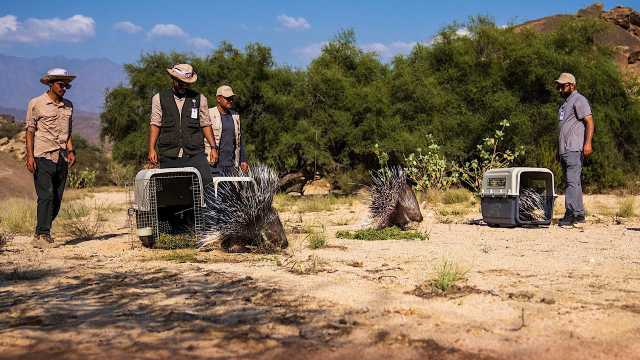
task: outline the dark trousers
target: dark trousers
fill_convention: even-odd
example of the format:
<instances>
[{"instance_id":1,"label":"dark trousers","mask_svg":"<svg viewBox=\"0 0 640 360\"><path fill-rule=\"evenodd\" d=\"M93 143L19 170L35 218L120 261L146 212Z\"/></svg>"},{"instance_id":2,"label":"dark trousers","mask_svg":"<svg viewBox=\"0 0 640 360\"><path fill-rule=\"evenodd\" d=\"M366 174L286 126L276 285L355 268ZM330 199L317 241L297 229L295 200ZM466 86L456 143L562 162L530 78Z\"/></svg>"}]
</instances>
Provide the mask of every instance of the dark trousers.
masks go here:
<instances>
[{"instance_id":1,"label":"dark trousers","mask_svg":"<svg viewBox=\"0 0 640 360\"><path fill-rule=\"evenodd\" d=\"M585 212L583 201L583 196L581 184L581 174L583 158L582 152L575 151L577 152L568 152L561 155L561 164L565 177L566 182L565 197L565 206L566 210L565 215L584 216Z\"/></svg>"},{"instance_id":2,"label":"dark trousers","mask_svg":"<svg viewBox=\"0 0 640 360\"><path fill-rule=\"evenodd\" d=\"M39 235L44 234L50 234L52 223L59 213L66 182L68 170L68 166L66 161L61 154L57 163L47 159L38 157L36 159L36 170L34 173L34 182L37 195L37 221L35 234Z\"/></svg>"},{"instance_id":3,"label":"dark trousers","mask_svg":"<svg viewBox=\"0 0 640 360\"><path fill-rule=\"evenodd\" d=\"M168 168L191 167L195 167L199 171L203 185L203 189L211 185L213 180L209 164L204 153L204 152L191 156L184 156L181 158L159 157L160 168Z\"/></svg>"},{"instance_id":4,"label":"dark trousers","mask_svg":"<svg viewBox=\"0 0 640 360\"><path fill-rule=\"evenodd\" d=\"M236 176L238 175L238 170L236 167L232 166L211 166L211 172L214 178L215 177Z\"/></svg>"}]
</instances>

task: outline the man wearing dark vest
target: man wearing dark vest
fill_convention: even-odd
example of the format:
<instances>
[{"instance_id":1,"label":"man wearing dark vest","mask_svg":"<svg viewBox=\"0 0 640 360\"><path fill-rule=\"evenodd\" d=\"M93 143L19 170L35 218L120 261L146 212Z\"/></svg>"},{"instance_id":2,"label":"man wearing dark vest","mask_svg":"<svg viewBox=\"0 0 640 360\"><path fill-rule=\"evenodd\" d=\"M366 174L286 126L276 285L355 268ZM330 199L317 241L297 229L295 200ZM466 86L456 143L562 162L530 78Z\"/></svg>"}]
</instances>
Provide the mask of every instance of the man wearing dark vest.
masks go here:
<instances>
[{"instance_id":1,"label":"man wearing dark vest","mask_svg":"<svg viewBox=\"0 0 640 360\"><path fill-rule=\"evenodd\" d=\"M235 98L235 95L231 87L226 84L217 88L216 95L217 106L209 109L209 116L211 119L215 141L215 145L211 147L218 151L219 157L217 164L212 168L212 172L218 176L232 175L238 167L244 173L248 172L249 166L247 161L243 138L240 123L240 116L236 111L232 110Z\"/></svg>"},{"instance_id":2,"label":"man wearing dark vest","mask_svg":"<svg viewBox=\"0 0 640 360\"><path fill-rule=\"evenodd\" d=\"M150 120L150 129L148 151L148 160L153 165L160 165L160 168L187 167L194 167L199 170L204 187L213 183L209 164L217 161L217 151L210 151L208 162L204 150L204 138L210 144L215 144L208 111L208 106L206 97L190 89L190 85L196 82L197 76L190 64L178 64L167 70L173 81L172 89L164 90L153 96Z\"/></svg>"}]
</instances>

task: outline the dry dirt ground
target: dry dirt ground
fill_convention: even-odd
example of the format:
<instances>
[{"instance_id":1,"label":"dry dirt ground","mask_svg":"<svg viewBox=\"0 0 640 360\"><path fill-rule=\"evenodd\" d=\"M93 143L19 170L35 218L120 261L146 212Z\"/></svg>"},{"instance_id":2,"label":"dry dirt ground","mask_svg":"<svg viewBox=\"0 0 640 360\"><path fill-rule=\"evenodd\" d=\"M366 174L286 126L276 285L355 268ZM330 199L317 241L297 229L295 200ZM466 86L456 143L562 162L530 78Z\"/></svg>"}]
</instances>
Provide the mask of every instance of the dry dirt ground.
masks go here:
<instances>
[{"instance_id":1,"label":"dry dirt ground","mask_svg":"<svg viewBox=\"0 0 640 360\"><path fill-rule=\"evenodd\" d=\"M42 250L32 249L27 236L17 236L0 254L0 359L64 359L267 358L320 359L368 358L483 359L640 359L640 230L637 220L615 221L601 215L579 228L496 229L442 218L430 205L423 203L425 221L417 227L429 236L427 240L362 241L335 238L336 231L361 228L366 217L366 204L358 199L323 212L281 212L291 245L285 254L269 255L143 249L127 235L126 196L124 192L94 193L91 200L109 206L108 223L98 238L86 241L61 237L62 247ZM413 295L416 287L433 277L434 268L445 259L468 270L463 292L443 297L426 298ZM329 247L311 251L301 227L324 228ZM592 196L587 203L602 206L617 201L611 196Z\"/></svg>"}]
</instances>

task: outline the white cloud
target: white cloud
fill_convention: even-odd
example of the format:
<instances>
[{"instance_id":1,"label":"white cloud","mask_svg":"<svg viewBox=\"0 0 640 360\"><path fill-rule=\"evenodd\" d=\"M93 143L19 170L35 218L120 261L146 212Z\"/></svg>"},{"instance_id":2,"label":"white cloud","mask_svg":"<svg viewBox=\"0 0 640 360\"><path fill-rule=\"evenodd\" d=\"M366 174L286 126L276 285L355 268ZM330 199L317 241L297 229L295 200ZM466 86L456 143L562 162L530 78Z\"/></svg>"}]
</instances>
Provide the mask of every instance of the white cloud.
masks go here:
<instances>
[{"instance_id":1,"label":"white cloud","mask_svg":"<svg viewBox=\"0 0 640 360\"><path fill-rule=\"evenodd\" d=\"M18 27L17 19L15 16L11 15L6 15L8 16L0 17L0 36L2 36L8 33L17 31L17 25Z\"/></svg>"},{"instance_id":2,"label":"white cloud","mask_svg":"<svg viewBox=\"0 0 640 360\"><path fill-rule=\"evenodd\" d=\"M81 15L75 15L66 19L54 18L45 19L29 18L22 22L16 17L12 15L7 15L0 18L0 42L34 43L51 41L52 42L80 42L95 36L95 22L93 18Z\"/></svg>"},{"instance_id":3,"label":"white cloud","mask_svg":"<svg viewBox=\"0 0 640 360\"><path fill-rule=\"evenodd\" d=\"M277 17L278 21L280 25L288 29L302 30L311 28L311 26L305 18L301 17L296 18L292 17L282 14Z\"/></svg>"},{"instance_id":4,"label":"white cloud","mask_svg":"<svg viewBox=\"0 0 640 360\"><path fill-rule=\"evenodd\" d=\"M454 37L471 37L471 32L465 27L461 27L456 30L454 34ZM423 44L427 46L432 46L442 41L442 37L439 35L435 36L429 40L424 42Z\"/></svg>"},{"instance_id":5,"label":"white cloud","mask_svg":"<svg viewBox=\"0 0 640 360\"><path fill-rule=\"evenodd\" d=\"M469 37L471 34L469 30L465 27L463 27L456 30L455 34L460 37Z\"/></svg>"},{"instance_id":6,"label":"white cloud","mask_svg":"<svg viewBox=\"0 0 640 360\"><path fill-rule=\"evenodd\" d=\"M178 26L174 24L156 24L148 33L148 37L186 37L187 33L183 29Z\"/></svg>"},{"instance_id":7,"label":"white cloud","mask_svg":"<svg viewBox=\"0 0 640 360\"><path fill-rule=\"evenodd\" d=\"M195 48L197 49L206 50L212 49L215 47L214 46L208 39L196 37L197 38L192 38L189 40L189 44Z\"/></svg>"},{"instance_id":8,"label":"white cloud","mask_svg":"<svg viewBox=\"0 0 640 360\"><path fill-rule=\"evenodd\" d=\"M122 21L114 24L113 28L116 30L132 34L140 32L144 29L142 27L135 24L129 21Z\"/></svg>"},{"instance_id":9,"label":"white cloud","mask_svg":"<svg viewBox=\"0 0 640 360\"><path fill-rule=\"evenodd\" d=\"M294 49L293 52L300 56L302 58L306 60L310 60L320 55L323 47L325 47L329 42L322 42L320 43L314 43L301 48Z\"/></svg>"},{"instance_id":10,"label":"white cloud","mask_svg":"<svg viewBox=\"0 0 640 360\"><path fill-rule=\"evenodd\" d=\"M383 58L391 58L399 54L406 54L410 52L417 43L415 42L404 42L398 41L387 44L379 43L375 43L365 44L359 47L363 50L367 52L374 52Z\"/></svg>"}]
</instances>

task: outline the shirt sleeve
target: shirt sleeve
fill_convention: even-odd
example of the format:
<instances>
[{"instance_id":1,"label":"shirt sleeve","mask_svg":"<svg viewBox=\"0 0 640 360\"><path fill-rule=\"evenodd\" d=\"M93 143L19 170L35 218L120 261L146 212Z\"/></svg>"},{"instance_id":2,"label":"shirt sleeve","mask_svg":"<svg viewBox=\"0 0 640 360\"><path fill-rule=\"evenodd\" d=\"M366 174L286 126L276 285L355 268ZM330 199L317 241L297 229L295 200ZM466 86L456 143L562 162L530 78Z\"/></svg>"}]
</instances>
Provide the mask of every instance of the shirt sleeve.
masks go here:
<instances>
[{"instance_id":1,"label":"shirt sleeve","mask_svg":"<svg viewBox=\"0 0 640 360\"><path fill-rule=\"evenodd\" d=\"M587 116L592 115L591 107L590 106L587 99L583 97L580 97L580 98L576 100L575 105L574 103L577 118L580 120L584 120Z\"/></svg>"},{"instance_id":2,"label":"shirt sleeve","mask_svg":"<svg viewBox=\"0 0 640 360\"><path fill-rule=\"evenodd\" d=\"M27 111L25 119L25 129L29 131L34 132L36 131L37 127L36 115L34 109L35 105L35 101L33 98L29 103L27 109Z\"/></svg>"},{"instance_id":3,"label":"shirt sleeve","mask_svg":"<svg viewBox=\"0 0 640 360\"><path fill-rule=\"evenodd\" d=\"M207 98L203 95L201 93L200 98L199 116L200 122L200 126L203 127L211 126L212 124L211 119L209 115L208 103Z\"/></svg>"},{"instance_id":4,"label":"shirt sleeve","mask_svg":"<svg viewBox=\"0 0 640 360\"><path fill-rule=\"evenodd\" d=\"M160 127L162 124L162 110L160 102L160 98L159 94L156 94L152 97L151 106L150 125L154 125Z\"/></svg>"}]
</instances>

